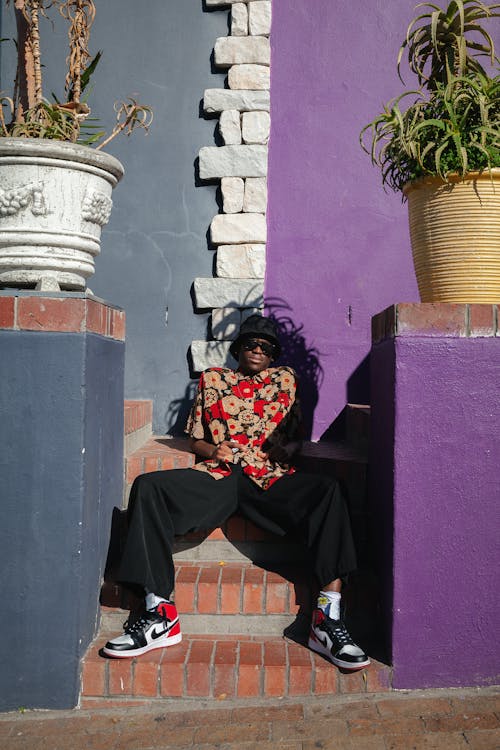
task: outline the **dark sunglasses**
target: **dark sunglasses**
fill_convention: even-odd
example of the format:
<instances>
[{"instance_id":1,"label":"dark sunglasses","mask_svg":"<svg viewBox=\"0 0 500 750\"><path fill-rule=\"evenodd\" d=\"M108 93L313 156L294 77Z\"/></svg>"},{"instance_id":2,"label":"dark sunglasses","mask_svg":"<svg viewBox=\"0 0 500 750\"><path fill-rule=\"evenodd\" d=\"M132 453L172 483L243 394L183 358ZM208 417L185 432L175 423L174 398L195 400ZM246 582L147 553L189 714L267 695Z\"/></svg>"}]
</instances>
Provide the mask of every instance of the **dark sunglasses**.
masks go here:
<instances>
[{"instance_id":1,"label":"dark sunglasses","mask_svg":"<svg viewBox=\"0 0 500 750\"><path fill-rule=\"evenodd\" d=\"M274 344L262 342L254 338L250 338L242 342L241 347L244 351L251 351L256 349L259 347L264 355L268 357L272 357L275 353L275 348Z\"/></svg>"}]
</instances>

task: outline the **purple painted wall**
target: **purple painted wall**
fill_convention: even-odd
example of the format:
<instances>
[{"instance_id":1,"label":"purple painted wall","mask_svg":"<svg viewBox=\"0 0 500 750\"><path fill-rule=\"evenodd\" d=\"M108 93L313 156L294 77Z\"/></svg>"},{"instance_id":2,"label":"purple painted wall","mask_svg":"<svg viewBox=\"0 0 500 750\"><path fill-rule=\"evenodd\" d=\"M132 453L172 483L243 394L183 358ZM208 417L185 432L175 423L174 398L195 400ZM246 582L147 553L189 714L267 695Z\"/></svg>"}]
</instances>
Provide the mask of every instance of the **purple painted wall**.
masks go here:
<instances>
[{"instance_id":1,"label":"purple painted wall","mask_svg":"<svg viewBox=\"0 0 500 750\"><path fill-rule=\"evenodd\" d=\"M500 422L498 387L500 380L500 341L488 339L426 339L396 338L396 414L394 468L394 572L393 651L394 687L403 688L497 684L500 680L497 646L500 617L500 601L498 595L498 564L500 556L498 529L498 508L500 480L498 464L498 426Z\"/></svg>"},{"instance_id":2,"label":"purple painted wall","mask_svg":"<svg viewBox=\"0 0 500 750\"><path fill-rule=\"evenodd\" d=\"M368 394L366 367L359 369L370 350L370 317L396 300L419 300L410 254L406 210L398 195L384 193L379 174L359 147L358 136L361 128L379 112L382 104L402 90L395 68L399 45L413 14L414 0L381 0L359 3L334 3L330 0L273 0L271 110L272 126L270 145L266 301L280 300L289 306L289 314L296 326L302 326L306 343L319 351L324 375L314 416L313 437L319 439L348 401L367 400Z\"/></svg>"}]
</instances>

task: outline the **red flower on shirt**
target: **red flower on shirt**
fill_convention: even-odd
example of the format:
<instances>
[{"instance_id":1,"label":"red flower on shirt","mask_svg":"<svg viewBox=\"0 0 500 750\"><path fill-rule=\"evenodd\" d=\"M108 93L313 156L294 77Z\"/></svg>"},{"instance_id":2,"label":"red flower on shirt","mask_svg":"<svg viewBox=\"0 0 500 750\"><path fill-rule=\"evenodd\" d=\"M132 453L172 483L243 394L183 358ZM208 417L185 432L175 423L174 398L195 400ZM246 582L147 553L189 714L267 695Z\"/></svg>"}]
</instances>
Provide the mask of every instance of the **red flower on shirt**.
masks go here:
<instances>
[{"instance_id":1,"label":"red flower on shirt","mask_svg":"<svg viewBox=\"0 0 500 750\"><path fill-rule=\"evenodd\" d=\"M228 416L222 405L222 402L219 400L209 408L210 413L212 419L216 419L227 420Z\"/></svg>"},{"instance_id":2,"label":"red flower on shirt","mask_svg":"<svg viewBox=\"0 0 500 750\"><path fill-rule=\"evenodd\" d=\"M260 384L247 381L241 381L237 386L233 386L232 389L233 393L240 398L253 398L254 392L256 390L260 387Z\"/></svg>"},{"instance_id":3,"label":"red flower on shirt","mask_svg":"<svg viewBox=\"0 0 500 750\"><path fill-rule=\"evenodd\" d=\"M277 399L279 403L280 403L286 407L288 407L289 403L290 403L290 399L289 395L285 392L280 392Z\"/></svg>"},{"instance_id":4,"label":"red flower on shirt","mask_svg":"<svg viewBox=\"0 0 500 750\"><path fill-rule=\"evenodd\" d=\"M260 400L256 400L254 403L254 413L258 415L261 418L263 418L264 410L264 406L265 406L267 402L265 400L261 399Z\"/></svg>"}]
</instances>

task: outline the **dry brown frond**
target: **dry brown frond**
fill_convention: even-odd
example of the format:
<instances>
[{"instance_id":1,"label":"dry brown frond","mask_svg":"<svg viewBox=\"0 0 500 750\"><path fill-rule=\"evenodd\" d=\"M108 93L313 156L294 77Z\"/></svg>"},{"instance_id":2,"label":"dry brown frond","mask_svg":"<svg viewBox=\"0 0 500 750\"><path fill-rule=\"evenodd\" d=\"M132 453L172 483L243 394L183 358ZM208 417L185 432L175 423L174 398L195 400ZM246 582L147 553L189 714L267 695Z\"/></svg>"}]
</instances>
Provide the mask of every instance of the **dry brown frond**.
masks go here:
<instances>
[{"instance_id":1,"label":"dry brown frond","mask_svg":"<svg viewBox=\"0 0 500 750\"><path fill-rule=\"evenodd\" d=\"M114 107L116 114L116 123L110 135L101 143L95 149L100 150L119 134L124 131L129 137L135 128L144 128L146 135L153 120L153 112L150 106L140 104L130 96L127 101L121 101L115 102Z\"/></svg>"},{"instance_id":2,"label":"dry brown frond","mask_svg":"<svg viewBox=\"0 0 500 750\"><path fill-rule=\"evenodd\" d=\"M95 18L96 10L93 0L62 0L59 5L59 11L64 18L70 22L68 33L70 52L67 59L68 67L68 72L65 83L65 88L73 101L79 102L81 95L81 77L91 56L88 47L91 27Z\"/></svg>"}]
</instances>

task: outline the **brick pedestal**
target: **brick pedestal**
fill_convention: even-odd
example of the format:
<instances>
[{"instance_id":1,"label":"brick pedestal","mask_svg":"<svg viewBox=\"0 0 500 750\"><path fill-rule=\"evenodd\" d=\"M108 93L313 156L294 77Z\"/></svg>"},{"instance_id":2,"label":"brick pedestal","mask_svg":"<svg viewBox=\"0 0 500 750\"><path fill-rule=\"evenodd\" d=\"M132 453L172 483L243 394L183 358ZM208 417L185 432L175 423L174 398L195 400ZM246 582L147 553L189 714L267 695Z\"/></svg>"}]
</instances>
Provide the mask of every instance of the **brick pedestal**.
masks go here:
<instances>
[{"instance_id":1,"label":"brick pedestal","mask_svg":"<svg viewBox=\"0 0 500 750\"><path fill-rule=\"evenodd\" d=\"M392 654L394 688L413 688L485 685L499 683L497 643L499 615L498 580L498 505L500 481L498 456L500 353L497 306L454 304L397 304L373 318L372 379L372 415L371 496L373 515L378 521L377 545L385 584L385 613Z\"/></svg>"},{"instance_id":2,"label":"brick pedestal","mask_svg":"<svg viewBox=\"0 0 500 750\"><path fill-rule=\"evenodd\" d=\"M68 708L77 704L80 685L80 660L95 634L98 621L98 594L108 546L112 507L121 503L123 476L123 391L125 314L121 310L97 299L76 293L9 292L0 292L0 461L2 522L0 526L0 568L2 572L2 615L0 629L3 653L0 675L0 711L26 707Z\"/></svg>"}]
</instances>

